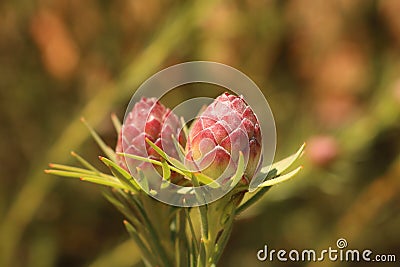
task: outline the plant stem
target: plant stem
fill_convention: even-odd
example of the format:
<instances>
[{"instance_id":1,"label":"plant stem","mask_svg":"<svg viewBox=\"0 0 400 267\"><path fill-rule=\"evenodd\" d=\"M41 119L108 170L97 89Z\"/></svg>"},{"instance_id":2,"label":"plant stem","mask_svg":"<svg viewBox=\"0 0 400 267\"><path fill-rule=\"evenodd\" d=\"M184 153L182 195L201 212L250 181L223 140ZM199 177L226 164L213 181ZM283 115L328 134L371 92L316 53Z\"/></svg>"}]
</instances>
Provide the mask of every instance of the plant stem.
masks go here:
<instances>
[{"instance_id":1,"label":"plant stem","mask_svg":"<svg viewBox=\"0 0 400 267\"><path fill-rule=\"evenodd\" d=\"M160 242L160 240L154 227L142 205L139 200L135 199L137 198L132 198L132 200L134 200L135 205L140 213L144 220L143 224L144 224L150 235L150 240L156 253L158 253L160 257L162 263L164 263L164 266L171 266L170 262L165 251Z\"/></svg>"},{"instance_id":2,"label":"plant stem","mask_svg":"<svg viewBox=\"0 0 400 267\"><path fill-rule=\"evenodd\" d=\"M236 209L236 215L238 215L241 213L253 204L263 196L271 187L266 187L262 188L258 191L252 197L242 204Z\"/></svg>"}]
</instances>

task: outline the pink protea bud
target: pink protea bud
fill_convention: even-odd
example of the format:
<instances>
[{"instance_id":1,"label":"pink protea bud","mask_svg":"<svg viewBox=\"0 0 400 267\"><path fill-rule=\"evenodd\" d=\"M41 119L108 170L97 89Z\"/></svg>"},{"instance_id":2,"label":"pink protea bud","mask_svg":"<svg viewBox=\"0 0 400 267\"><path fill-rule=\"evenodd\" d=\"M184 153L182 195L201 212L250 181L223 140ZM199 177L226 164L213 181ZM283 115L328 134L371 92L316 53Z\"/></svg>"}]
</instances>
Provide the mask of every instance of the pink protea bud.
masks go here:
<instances>
[{"instance_id":1,"label":"pink protea bud","mask_svg":"<svg viewBox=\"0 0 400 267\"><path fill-rule=\"evenodd\" d=\"M176 147L172 138L173 135L183 146L184 141L184 137L181 130L182 126L178 117L154 98L143 98L136 103L131 111L126 118L121 130L116 147L116 152L122 152L127 154L131 154L143 157L148 157L153 159L160 160L160 155L144 140L147 138L159 147L171 157L178 158ZM125 157L117 154L117 163L123 168L135 172L137 166L142 169L148 164L144 162ZM129 166L128 169L127 162Z\"/></svg>"},{"instance_id":2,"label":"pink protea bud","mask_svg":"<svg viewBox=\"0 0 400 267\"><path fill-rule=\"evenodd\" d=\"M251 180L260 165L262 152L261 145L261 134L258 120L251 107L247 105L242 96L237 96L225 93L214 100L197 119L194 123L190 131L186 147L187 153L185 159L186 166L193 168L215 179L222 178L224 179L229 178L236 172L239 156L239 150L243 153L246 164L247 163L244 175L247 182Z\"/></svg>"}]
</instances>

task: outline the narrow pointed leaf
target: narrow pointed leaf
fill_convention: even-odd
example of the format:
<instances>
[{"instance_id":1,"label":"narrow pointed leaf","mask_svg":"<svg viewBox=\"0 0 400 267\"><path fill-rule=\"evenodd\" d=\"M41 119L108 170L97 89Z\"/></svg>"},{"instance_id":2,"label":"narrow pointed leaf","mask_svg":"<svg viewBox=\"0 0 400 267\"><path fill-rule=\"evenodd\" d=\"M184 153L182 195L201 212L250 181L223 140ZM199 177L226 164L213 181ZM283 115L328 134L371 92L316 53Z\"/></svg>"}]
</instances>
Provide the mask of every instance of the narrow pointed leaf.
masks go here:
<instances>
[{"instance_id":1,"label":"narrow pointed leaf","mask_svg":"<svg viewBox=\"0 0 400 267\"><path fill-rule=\"evenodd\" d=\"M87 177L84 176L80 178L81 180L105 186L109 186L115 188L125 190L129 190L129 188L120 182L119 181L117 182L109 181L104 179L100 179L96 177L91 177L87 176Z\"/></svg>"},{"instance_id":2,"label":"narrow pointed leaf","mask_svg":"<svg viewBox=\"0 0 400 267\"><path fill-rule=\"evenodd\" d=\"M301 166L290 172L273 179L267 180L258 186L259 188L272 186L286 181L294 177L302 168L302 166Z\"/></svg>"},{"instance_id":3,"label":"narrow pointed leaf","mask_svg":"<svg viewBox=\"0 0 400 267\"><path fill-rule=\"evenodd\" d=\"M160 166L162 166L162 163L160 161L144 157L132 154L122 153L123 152L118 152L117 154L122 156L138 160L145 162L151 163Z\"/></svg>"},{"instance_id":4,"label":"narrow pointed leaf","mask_svg":"<svg viewBox=\"0 0 400 267\"><path fill-rule=\"evenodd\" d=\"M190 232L192 237L193 247L193 251L195 255L197 255L199 250L199 245L197 242L196 232L195 232L191 217L189 208L185 208L184 206L185 216L186 216L189 227Z\"/></svg>"},{"instance_id":5,"label":"narrow pointed leaf","mask_svg":"<svg viewBox=\"0 0 400 267\"><path fill-rule=\"evenodd\" d=\"M54 164L52 163L48 165L53 169L56 169L61 170L75 172L91 174L96 174L96 172L89 170L72 166L58 164Z\"/></svg>"},{"instance_id":6,"label":"narrow pointed leaf","mask_svg":"<svg viewBox=\"0 0 400 267\"><path fill-rule=\"evenodd\" d=\"M115 175L121 183L125 184L130 190L130 191L138 193L141 189L132 176L128 176L130 177L128 178L117 169L116 169L112 166L110 166L110 169L114 176Z\"/></svg>"},{"instance_id":7,"label":"narrow pointed leaf","mask_svg":"<svg viewBox=\"0 0 400 267\"><path fill-rule=\"evenodd\" d=\"M259 185L256 190L250 193L251 197L241 203L237 209L236 212L238 215L260 199L272 186L277 184L288 180L294 177L302 168L302 165L294 170L286 174L279 176L276 178L271 179L267 180ZM275 176L277 175L273 174L270 176L277 177Z\"/></svg>"},{"instance_id":8,"label":"narrow pointed leaf","mask_svg":"<svg viewBox=\"0 0 400 267\"><path fill-rule=\"evenodd\" d=\"M125 227L127 231L135 242L139 247L143 255L144 260L148 262L151 266L157 266L158 264L157 260L153 252L152 254L148 247L142 239L140 235L136 230L133 225L128 222L129 221L124 220L123 222Z\"/></svg>"},{"instance_id":9,"label":"narrow pointed leaf","mask_svg":"<svg viewBox=\"0 0 400 267\"><path fill-rule=\"evenodd\" d=\"M93 171L97 173L100 173L100 171L91 164L78 154L76 152L72 151L71 150L71 155L77 159L82 165L88 169Z\"/></svg>"},{"instance_id":10,"label":"narrow pointed leaf","mask_svg":"<svg viewBox=\"0 0 400 267\"><path fill-rule=\"evenodd\" d=\"M217 188L221 186L212 178L202 173L198 172L194 173L193 172L193 176L200 182L205 185L207 185L211 187L212 188Z\"/></svg>"},{"instance_id":11,"label":"narrow pointed leaf","mask_svg":"<svg viewBox=\"0 0 400 267\"><path fill-rule=\"evenodd\" d=\"M65 177L74 178L80 179L80 180L106 186L109 186L120 189L127 189L127 187L120 183L118 180L94 174L78 172L69 171L57 170L46 170L45 172L49 174L52 174Z\"/></svg>"},{"instance_id":12,"label":"narrow pointed leaf","mask_svg":"<svg viewBox=\"0 0 400 267\"><path fill-rule=\"evenodd\" d=\"M167 162L163 161L160 163L162 163L163 179L168 180L170 179L171 175L171 170Z\"/></svg>"},{"instance_id":13,"label":"narrow pointed leaf","mask_svg":"<svg viewBox=\"0 0 400 267\"><path fill-rule=\"evenodd\" d=\"M132 154L120 153L116 153L119 155L121 155L125 157L131 158L145 162L151 163L162 167L162 162L160 162L160 161L148 158L139 156ZM169 166L169 167L171 170L176 172L180 174L185 176L186 175L190 175L190 172L187 171L187 172L182 171L182 170L172 166Z\"/></svg>"},{"instance_id":14,"label":"narrow pointed leaf","mask_svg":"<svg viewBox=\"0 0 400 267\"><path fill-rule=\"evenodd\" d=\"M132 176L129 173L112 161L110 159L103 157L100 156L99 158L107 167L111 167L116 170L127 179L128 179Z\"/></svg>"},{"instance_id":15,"label":"narrow pointed leaf","mask_svg":"<svg viewBox=\"0 0 400 267\"><path fill-rule=\"evenodd\" d=\"M232 178L232 181L230 186L233 187L239 182L243 175L245 170L244 157L242 152L240 150L239 152L239 160L237 169L235 174Z\"/></svg>"},{"instance_id":16,"label":"narrow pointed leaf","mask_svg":"<svg viewBox=\"0 0 400 267\"><path fill-rule=\"evenodd\" d=\"M144 174L142 170L139 168L137 168L137 170L140 180L140 182L139 182L145 192L149 192L149 187L147 179Z\"/></svg>"},{"instance_id":17,"label":"narrow pointed leaf","mask_svg":"<svg viewBox=\"0 0 400 267\"><path fill-rule=\"evenodd\" d=\"M297 160L302 156L305 146L305 142L299 149L296 153L276 163L272 164L272 166L268 166L261 169L261 173L266 174L270 171L276 169L276 175L279 175L287 169Z\"/></svg>"},{"instance_id":18,"label":"narrow pointed leaf","mask_svg":"<svg viewBox=\"0 0 400 267\"><path fill-rule=\"evenodd\" d=\"M52 170L45 170L45 173L60 176L74 178L80 178L84 175L89 175L86 173L76 172L68 171L58 170L54 170L50 169Z\"/></svg>"},{"instance_id":19,"label":"narrow pointed leaf","mask_svg":"<svg viewBox=\"0 0 400 267\"><path fill-rule=\"evenodd\" d=\"M188 170L186 170L186 168L183 163L180 162L176 159L167 155L164 151L147 138L146 137L146 142L163 158L169 162L171 164L177 168L184 172L188 172Z\"/></svg>"},{"instance_id":20,"label":"narrow pointed leaf","mask_svg":"<svg viewBox=\"0 0 400 267\"><path fill-rule=\"evenodd\" d=\"M167 161L172 165L177 168L183 172L188 173L190 173L190 170L187 169L185 165L178 160L172 157L169 157L169 155Z\"/></svg>"},{"instance_id":21,"label":"narrow pointed leaf","mask_svg":"<svg viewBox=\"0 0 400 267\"><path fill-rule=\"evenodd\" d=\"M147 138L145 139L148 144L163 158L166 160L168 159L168 155L160 148L151 141L151 140Z\"/></svg>"},{"instance_id":22,"label":"narrow pointed leaf","mask_svg":"<svg viewBox=\"0 0 400 267\"><path fill-rule=\"evenodd\" d=\"M118 135L119 135L122 127L122 125L120 121L114 112L113 114L112 112L111 118L113 125Z\"/></svg>"},{"instance_id":23,"label":"narrow pointed leaf","mask_svg":"<svg viewBox=\"0 0 400 267\"><path fill-rule=\"evenodd\" d=\"M197 261L197 265L198 267L203 266L207 266L206 257L207 257L206 252L206 250L204 242L201 242L200 244L200 248Z\"/></svg>"},{"instance_id":24,"label":"narrow pointed leaf","mask_svg":"<svg viewBox=\"0 0 400 267\"><path fill-rule=\"evenodd\" d=\"M271 187L263 187L261 188L257 188L257 190L252 193L249 194L253 195L248 199L244 201L240 204L236 210L236 215L238 215L242 213L242 212L262 198L263 196Z\"/></svg>"},{"instance_id":25,"label":"narrow pointed leaf","mask_svg":"<svg viewBox=\"0 0 400 267\"><path fill-rule=\"evenodd\" d=\"M186 140L188 139L189 131L189 130L186 123L184 118L182 117L180 117L181 124L183 125L182 128Z\"/></svg>"},{"instance_id":26,"label":"narrow pointed leaf","mask_svg":"<svg viewBox=\"0 0 400 267\"><path fill-rule=\"evenodd\" d=\"M125 209L125 208L124 204L120 201L113 195L108 191L104 191L103 194L104 197L113 205L119 210L121 211Z\"/></svg>"},{"instance_id":27,"label":"narrow pointed leaf","mask_svg":"<svg viewBox=\"0 0 400 267\"><path fill-rule=\"evenodd\" d=\"M138 192L140 191L140 187L139 186L136 182L131 175L122 168L112 161L104 157L100 157L100 159L105 165L109 167L112 173L123 183L129 186L134 191Z\"/></svg>"},{"instance_id":28,"label":"narrow pointed leaf","mask_svg":"<svg viewBox=\"0 0 400 267\"><path fill-rule=\"evenodd\" d=\"M115 162L116 160L115 153L113 149L112 149L107 145L105 143L101 138L95 131L86 121L84 118L81 118L81 120L85 125L88 129L92 136L95 140L96 142L102 150L107 156L109 158L113 161Z\"/></svg>"},{"instance_id":29,"label":"narrow pointed leaf","mask_svg":"<svg viewBox=\"0 0 400 267\"><path fill-rule=\"evenodd\" d=\"M184 156L185 150L175 137L174 135L171 135L172 140L174 144L176 150L178 154L179 158L180 161L183 162L185 155Z\"/></svg>"},{"instance_id":30,"label":"narrow pointed leaf","mask_svg":"<svg viewBox=\"0 0 400 267\"><path fill-rule=\"evenodd\" d=\"M194 251L194 249L192 249L190 252L189 258L190 262L190 267L196 267L197 265L197 259L198 251ZM197 243L198 241L192 238L191 243L192 243L191 247L194 248L194 247L198 246Z\"/></svg>"}]
</instances>

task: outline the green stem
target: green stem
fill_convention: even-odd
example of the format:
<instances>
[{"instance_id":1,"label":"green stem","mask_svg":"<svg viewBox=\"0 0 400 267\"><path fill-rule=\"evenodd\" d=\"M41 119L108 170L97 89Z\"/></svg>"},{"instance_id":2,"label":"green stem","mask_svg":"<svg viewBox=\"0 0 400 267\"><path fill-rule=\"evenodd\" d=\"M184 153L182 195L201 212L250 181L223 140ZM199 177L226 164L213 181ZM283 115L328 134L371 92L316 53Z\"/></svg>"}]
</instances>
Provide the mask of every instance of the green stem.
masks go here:
<instances>
[{"instance_id":1,"label":"green stem","mask_svg":"<svg viewBox=\"0 0 400 267\"><path fill-rule=\"evenodd\" d=\"M209 236L208 235L208 220L207 216L208 204L203 205L199 206L199 210L201 219L202 227L202 236L201 238L203 242L207 242ZM199 187L199 183L196 176L193 174L192 173L191 178L192 182L195 187ZM198 195L196 190L196 197L199 199L201 196Z\"/></svg>"},{"instance_id":2,"label":"green stem","mask_svg":"<svg viewBox=\"0 0 400 267\"><path fill-rule=\"evenodd\" d=\"M227 234L224 234L224 236L221 236L221 242L216 245L216 250L214 255L212 259L212 264L216 265L218 262L223 253L231 235L233 227L233 223L231 223L228 228L223 232Z\"/></svg>"},{"instance_id":3,"label":"green stem","mask_svg":"<svg viewBox=\"0 0 400 267\"><path fill-rule=\"evenodd\" d=\"M190 249L187 235L186 234L186 217L185 212L182 207L176 214L177 230L176 252L175 256L176 264L177 267L184 266L188 266L190 251Z\"/></svg>"},{"instance_id":4,"label":"green stem","mask_svg":"<svg viewBox=\"0 0 400 267\"><path fill-rule=\"evenodd\" d=\"M155 261L154 257L143 240L142 239L140 235L137 231L134 226L127 221L124 221L124 224L128 232L132 238L138 246L143 255L142 254L142 259L145 261L146 265L155 266L157 265L157 261Z\"/></svg>"},{"instance_id":5,"label":"green stem","mask_svg":"<svg viewBox=\"0 0 400 267\"><path fill-rule=\"evenodd\" d=\"M171 266L171 264L164 249L161 245L160 240L153 225L149 219L146 212L143 208L142 203L141 205L140 201L133 197L132 199L134 203L141 215L144 221L143 222L145 225L146 230L147 230L150 235L150 240L148 241L151 241L155 250L154 252L159 254L162 263L164 263L164 266Z\"/></svg>"},{"instance_id":6,"label":"green stem","mask_svg":"<svg viewBox=\"0 0 400 267\"><path fill-rule=\"evenodd\" d=\"M271 187L263 187L257 192L252 197L242 204L236 209L236 215L238 215L240 214L249 207L261 198Z\"/></svg>"},{"instance_id":7,"label":"green stem","mask_svg":"<svg viewBox=\"0 0 400 267\"><path fill-rule=\"evenodd\" d=\"M234 219L235 218L234 209L232 212L232 215L226 224L226 227L219 238L219 239L216 245L215 246L214 254L212 258L212 264L217 264L228 242L232 232Z\"/></svg>"},{"instance_id":8,"label":"green stem","mask_svg":"<svg viewBox=\"0 0 400 267\"><path fill-rule=\"evenodd\" d=\"M194 240L193 245L193 253L194 255L198 255L199 250L199 246L197 242L198 239L197 239L193 224L191 219L190 214L189 208L182 208L184 209L187 220L192 237L192 240Z\"/></svg>"}]
</instances>

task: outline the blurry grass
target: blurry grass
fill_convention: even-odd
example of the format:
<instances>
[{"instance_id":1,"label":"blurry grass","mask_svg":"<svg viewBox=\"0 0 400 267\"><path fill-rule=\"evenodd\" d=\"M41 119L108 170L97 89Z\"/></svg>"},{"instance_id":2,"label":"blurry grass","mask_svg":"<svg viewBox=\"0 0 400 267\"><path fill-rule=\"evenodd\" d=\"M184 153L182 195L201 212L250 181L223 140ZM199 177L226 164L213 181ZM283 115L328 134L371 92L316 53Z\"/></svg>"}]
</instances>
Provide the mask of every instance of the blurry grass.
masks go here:
<instances>
[{"instance_id":1,"label":"blurry grass","mask_svg":"<svg viewBox=\"0 0 400 267\"><path fill-rule=\"evenodd\" d=\"M327 248L336 242L335 237L337 238L344 237L349 244L356 244L357 239L361 238L366 228L369 224L377 219L377 214L391 201L396 197L400 191L400 182L399 178L400 170L400 155L394 162L386 173L376 179L372 182L363 190L358 195L348 209L337 222L335 228L330 230L333 232L328 233L325 238L322 238L319 245L317 246L316 251L321 251ZM337 266L342 263L339 261L334 262L324 262L324 266ZM321 263L311 262L306 267L316 267L321 265ZM393 250L391 253L395 253Z\"/></svg>"},{"instance_id":2,"label":"blurry grass","mask_svg":"<svg viewBox=\"0 0 400 267\"><path fill-rule=\"evenodd\" d=\"M358 160L357 157L363 153L363 152L384 129L388 129L394 127L398 124L400 116L400 107L396 99L393 98L393 94L391 86L391 82L397 77L399 64L396 58L387 59L384 65L383 75L375 95L371 97L367 110L359 120L353 122L351 126L341 129L336 135L343 157L339 161L340 172L346 175L347 182L358 177L347 177L356 166L354 160ZM275 200L281 200L289 198L295 195L300 195L312 185L323 187L327 179L318 179L316 174L316 169L308 164L299 175L299 177L272 189L268 194L268 196L247 211L249 216L253 216L263 211L264 204L268 201ZM304 120L310 120L305 115ZM288 140L297 140L293 137ZM247 217L245 212L242 217Z\"/></svg>"},{"instance_id":3,"label":"blurry grass","mask_svg":"<svg viewBox=\"0 0 400 267\"><path fill-rule=\"evenodd\" d=\"M39 206L43 203L47 193L57 181L57 178L44 175L43 170L49 162L65 162L69 160L69 150L79 150L80 145L90 136L82 126L79 117L84 116L94 128L110 113L114 103L122 101L128 101L134 89L138 87L141 83L160 68L167 57L184 41L197 25L201 19L219 1L198 1L182 6L172 12L166 23L142 53L127 66L115 84L109 84L98 90L89 102L77 114L65 128L61 135L55 143L33 168L29 173L24 185L12 203L0 225L0 266L11 266L23 233L30 222Z\"/></svg>"},{"instance_id":4,"label":"blurry grass","mask_svg":"<svg viewBox=\"0 0 400 267\"><path fill-rule=\"evenodd\" d=\"M265 198L247 211L241 216L245 221L240 223L246 226L246 220L259 219L258 226L264 218L271 219L266 212L267 206L271 214L275 214L270 204L280 202L295 209L289 222L281 222L289 225L305 223L311 227L313 236L297 233L306 245L319 251L333 245L339 237L346 238L351 245L376 245L357 242L361 240L380 240L382 232L378 230L370 233L367 239L365 235L371 225L379 220L379 214L394 201L394 207L400 191L400 165L399 151L394 142L393 149L397 155L393 158L382 155L363 155L367 153L371 153L370 148L375 143L381 133L391 129L398 129L400 117L400 106L393 93L393 83L398 77L399 62L397 57L385 57L382 72L376 89L365 106L365 111L360 118L338 130L334 135L339 145L340 155L336 162L326 169L318 169L305 159L305 167L296 179L275 187L267 194ZM294 205L290 199L308 199L307 195L312 194L314 188L320 189L320 194L328 194L330 202L322 199L313 208L311 203L303 203L306 207L302 208L302 204ZM321 205L327 209L335 209L338 214L329 218L330 223L325 224L322 229L312 228L325 220L319 218L319 223L315 216L322 216L323 212L318 209ZM263 234L270 239L262 240L273 246L274 238L278 238L284 245L295 244L285 240L284 236L278 237L268 230ZM370 173L369 178L357 173L360 167L359 163L368 160L368 167L364 172ZM232 264L237 258L229 259L234 254L227 252L228 256L222 259L224 264ZM294 266L320 266L320 263L300 263ZM378 164L374 166L373 158L385 160L383 165ZM304 116L303 121L297 124L308 124L309 117ZM379 249L389 249L388 253L395 253L399 252L383 246ZM296 136L289 136L289 142L296 140ZM290 215L283 215L279 217L287 219ZM330 262L330 266L337 266L338 262L334 263ZM296 209L308 211L299 212L295 215ZM376 153L384 153L384 147ZM314 196L308 200L312 201L318 198ZM296 234L295 227L290 234ZM249 266L257 266L253 261ZM393 232L394 238L399 233ZM282 209L279 213L286 213ZM292 133L298 135L297 131ZM284 231L279 227L279 231Z\"/></svg>"},{"instance_id":5,"label":"blurry grass","mask_svg":"<svg viewBox=\"0 0 400 267\"><path fill-rule=\"evenodd\" d=\"M141 256L138 249L137 250L136 245L132 239L129 239L119 245L109 252L102 255L92 263L88 267L111 267L109 266L118 267L126 267L133 266L141 261Z\"/></svg>"}]
</instances>

